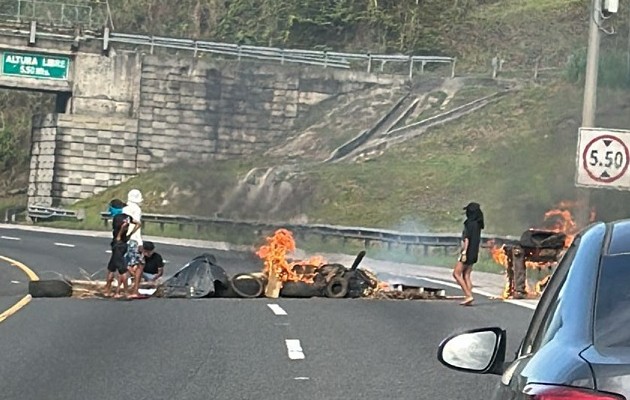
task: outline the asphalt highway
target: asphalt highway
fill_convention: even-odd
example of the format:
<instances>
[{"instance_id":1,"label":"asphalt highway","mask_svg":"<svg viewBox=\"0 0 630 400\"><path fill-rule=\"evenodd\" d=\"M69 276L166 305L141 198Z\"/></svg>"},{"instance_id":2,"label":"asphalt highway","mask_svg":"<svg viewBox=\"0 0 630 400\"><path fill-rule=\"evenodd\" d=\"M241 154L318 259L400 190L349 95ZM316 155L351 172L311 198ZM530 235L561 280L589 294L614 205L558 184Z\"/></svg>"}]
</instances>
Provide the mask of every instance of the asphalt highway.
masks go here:
<instances>
[{"instance_id":1,"label":"asphalt highway","mask_svg":"<svg viewBox=\"0 0 630 400\"><path fill-rule=\"evenodd\" d=\"M435 357L438 344L446 336L462 329L498 325L508 330L509 352L513 353L523 335L533 311L518 306L479 298L475 307L462 307L451 301L407 301L308 299L205 299L199 300L153 299L130 301L83 299L36 299L0 324L0 385L3 399L92 399L384 399L484 399L499 377L458 373L441 366ZM0 229L0 254L26 264L43 279L53 278L59 274L79 278L85 273L100 277L109 257L107 239L7 229ZM212 252L229 274L260 269L260 262L254 255L158 244L156 249L168 260L167 275L202 252ZM26 293L26 276L8 262L0 261L0 313Z\"/></svg>"}]
</instances>

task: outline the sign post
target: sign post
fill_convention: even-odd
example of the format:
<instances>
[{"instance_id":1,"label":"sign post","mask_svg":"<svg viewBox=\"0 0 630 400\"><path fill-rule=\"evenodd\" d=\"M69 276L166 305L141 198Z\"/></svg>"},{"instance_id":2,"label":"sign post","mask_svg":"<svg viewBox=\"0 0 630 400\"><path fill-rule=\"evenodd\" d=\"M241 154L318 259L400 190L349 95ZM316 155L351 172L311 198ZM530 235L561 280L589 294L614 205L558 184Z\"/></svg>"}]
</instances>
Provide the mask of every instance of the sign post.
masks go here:
<instances>
[{"instance_id":1,"label":"sign post","mask_svg":"<svg viewBox=\"0 0 630 400\"><path fill-rule=\"evenodd\" d=\"M2 75L37 78L39 79L68 80L68 75L70 60L68 57L53 56L46 55L8 52L2 52Z\"/></svg>"},{"instance_id":2,"label":"sign post","mask_svg":"<svg viewBox=\"0 0 630 400\"><path fill-rule=\"evenodd\" d=\"M599 128L579 128L578 148L576 164L576 186L625 190L630 190L630 174L628 170L630 163L630 131L624 130L615 130Z\"/></svg>"}]
</instances>

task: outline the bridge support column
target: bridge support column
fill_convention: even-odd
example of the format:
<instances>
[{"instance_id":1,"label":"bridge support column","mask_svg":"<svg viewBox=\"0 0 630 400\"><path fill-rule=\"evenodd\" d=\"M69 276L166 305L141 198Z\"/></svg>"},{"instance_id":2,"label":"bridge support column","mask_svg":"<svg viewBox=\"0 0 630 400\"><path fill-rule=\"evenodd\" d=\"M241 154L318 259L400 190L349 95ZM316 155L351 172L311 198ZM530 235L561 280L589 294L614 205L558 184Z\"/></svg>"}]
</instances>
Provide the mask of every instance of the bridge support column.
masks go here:
<instances>
[{"instance_id":1,"label":"bridge support column","mask_svg":"<svg viewBox=\"0 0 630 400\"><path fill-rule=\"evenodd\" d=\"M29 180L28 205L58 206L71 204L81 199L87 198L108 188L121 183L138 173L138 163L147 162L150 154L139 154L137 133L138 120L130 118L110 117L105 119L97 115L65 114L48 114L33 118L32 131L31 160Z\"/></svg>"}]
</instances>

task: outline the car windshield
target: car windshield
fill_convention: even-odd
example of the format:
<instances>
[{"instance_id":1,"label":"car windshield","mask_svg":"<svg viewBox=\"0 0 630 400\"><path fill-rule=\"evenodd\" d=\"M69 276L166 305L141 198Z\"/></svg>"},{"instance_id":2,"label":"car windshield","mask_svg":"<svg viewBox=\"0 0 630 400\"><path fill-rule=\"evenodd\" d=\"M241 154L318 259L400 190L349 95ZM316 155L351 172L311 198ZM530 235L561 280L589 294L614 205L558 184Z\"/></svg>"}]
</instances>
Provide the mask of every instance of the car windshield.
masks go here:
<instances>
[{"instance_id":1,"label":"car windshield","mask_svg":"<svg viewBox=\"0 0 630 400\"><path fill-rule=\"evenodd\" d=\"M630 347L630 310L630 253L622 253L624 254L608 255L603 257L601 266L596 298L594 333L594 339L596 347Z\"/></svg>"}]
</instances>

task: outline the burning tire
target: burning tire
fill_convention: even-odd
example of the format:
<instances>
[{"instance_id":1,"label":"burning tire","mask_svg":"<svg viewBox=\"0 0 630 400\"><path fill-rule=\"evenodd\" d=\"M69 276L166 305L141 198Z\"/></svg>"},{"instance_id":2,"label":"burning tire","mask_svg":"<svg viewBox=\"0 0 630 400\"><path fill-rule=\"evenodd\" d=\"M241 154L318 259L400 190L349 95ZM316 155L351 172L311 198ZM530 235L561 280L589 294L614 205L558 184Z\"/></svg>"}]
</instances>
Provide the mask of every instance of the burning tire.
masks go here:
<instances>
[{"instance_id":1,"label":"burning tire","mask_svg":"<svg viewBox=\"0 0 630 400\"><path fill-rule=\"evenodd\" d=\"M280 292L280 296L284 297L301 298L308 298L317 296L321 295L321 287L318 287L315 285L303 282L285 282Z\"/></svg>"},{"instance_id":2,"label":"burning tire","mask_svg":"<svg viewBox=\"0 0 630 400\"><path fill-rule=\"evenodd\" d=\"M52 297L68 297L72 296L72 286L68 282L61 280L42 280L40 281L30 281L28 287L29 293L33 298Z\"/></svg>"},{"instance_id":3,"label":"burning tire","mask_svg":"<svg viewBox=\"0 0 630 400\"><path fill-rule=\"evenodd\" d=\"M234 275L230 281L230 284L233 290L239 297L244 298L256 298L261 296L264 290L264 285L263 280L253 275L245 273Z\"/></svg>"},{"instance_id":4,"label":"burning tire","mask_svg":"<svg viewBox=\"0 0 630 400\"><path fill-rule=\"evenodd\" d=\"M347 279L339 277L334 277L328 284L325 289L325 293L326 297L333 298L342 298L346 296L348 292L348 285L349 283Z\"/></svg>"}]
</instances>

